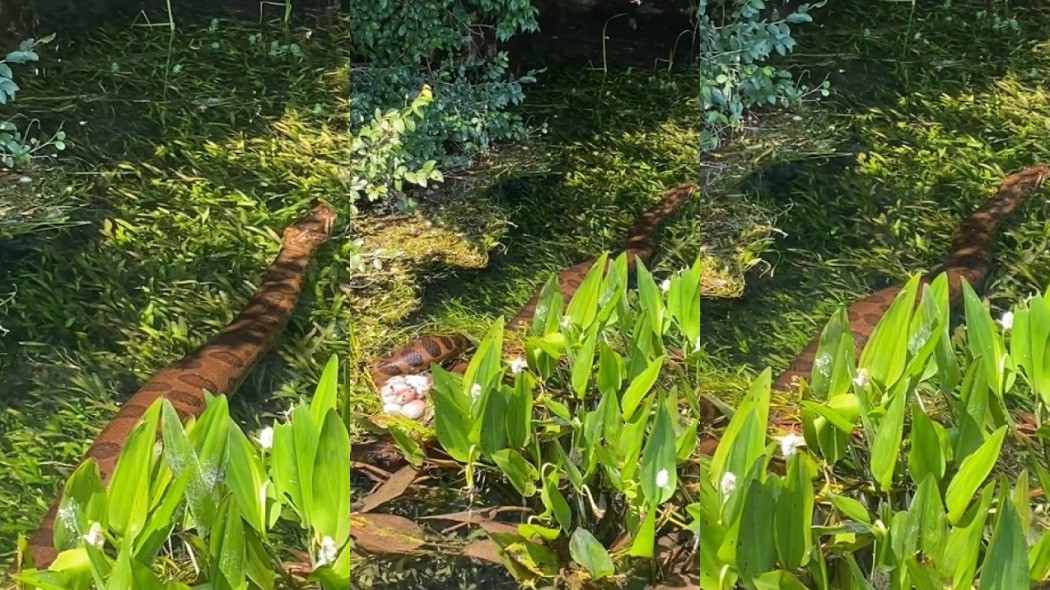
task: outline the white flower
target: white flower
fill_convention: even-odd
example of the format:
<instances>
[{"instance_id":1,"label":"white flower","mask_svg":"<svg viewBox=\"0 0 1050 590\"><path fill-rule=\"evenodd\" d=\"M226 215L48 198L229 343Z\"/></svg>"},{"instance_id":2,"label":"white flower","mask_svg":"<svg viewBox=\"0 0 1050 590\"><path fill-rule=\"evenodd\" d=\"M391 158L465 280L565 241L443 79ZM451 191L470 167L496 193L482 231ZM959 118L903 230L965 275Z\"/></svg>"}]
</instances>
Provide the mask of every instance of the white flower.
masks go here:
<instances>
[{"instance_id":1,"label":"white flower","mask_svg":"<svg viewBox=\"0 0 1050 590\"><path fill-rule=\"evenodd\" d=\"M867 369L863 368L858 370L857 374L853 380L853 383L858 387L867 387L869 382Z\"/></svg>"},{"instance_id":2,"label":"white flower","mask_svg":"<svg viewBox=\"0 0 1050 590\"><path fill-rule=\"evenodd\" d=\"M335 561L336 557L336 549L334 541L331 537L326 535L322 541L318 553L316 566L320 567Z\"/></svg>"},{"instance_id":3,"label":"white flower","mask_svg":"<svg viewBox=\"0 0 1050 590\"><path fill-rule=\"evenodd\" d=\"M727 471L723 476L720 483L720 489L723 497L728 497L736 489L737 477L731 472Z\"/></svg>"},{"instance_id":4,"label":"white flower","mask_svg":"<svg viewBox=\"0 0 1050 590\"><path fill-rule=\"evenodd\" d=\"M470 394L472 399L476 399L481 396L482 390L481 385L476 383L471 386Z\"/></svg>"},{"instance_id":5,"label":"white flower","mask_svg":"<svg viewBox=\"0 0 1050 590\"><path fill-rule=\"evenodd\" d=\"M665 279L661 282L660 286L660 289L665 293L669 291L671 287L671 283L670 279Z\"/></svg>"},{"instance_id":6,"label":"white flower","mask_svg":"<svg viewBox=\"0 0 1050 590\"><path fill-rule=\"evenodd\" d=\"M95 522L93 521L90 526L88 533L83 536L84 541L97 548L102 548L105 543L105 539L102 528L99 522Z\"/></svg>"},{"instance_id":7,"label":"white flower","mask_svg":"<svg viewBox=\"0 0 1050 590\"><path fill-rule=\"evenodd\" d=\"M568 329L572 324L572 320L571 316L567 315L564 315L561 321L561 327L564 329Z\"/></svg>"},{"instance_id":8,"label":"white flower","mask_svg":"<svg viewBox=\"0 0 1050 590\"><path fill-rule=\"evenodd\" d=\"M656 474L655 483L658 488L666 488L669 482L669 474L667 469L662 469Z\"/></svg>"},{"instance_id":9,"label":"white flower","mask_svg":"<svg viewBox=\"0 0 1050 590\"><path fill-rule=\"evenodd\" d=\"M525 359L519 356L509 361L509 364L512 374L517 374L527 367L527 363Z\"/></svg>"},{"instance_id":10,"label":"white flower","mask_svg":"<svg viewBox=\"0 0 1050 590\"><path fill-rule=\"evenodd\" d=\"M274 429L268 426L261 431L260 432L256 440L263 449L271 449L273 445L274 435Z\"/></svg>"},{"instance_id":11,"label":"white flower","mask_svg":"<svg viewBox=\"0 0 1050 590\"><path fill-rule=\"evenodd\" d=\"M999 321L1005 331L1011 330L1013 324L1014 314L1010 311L1006 311L1002 316Z\"/></svg>"},{"instance_id":12,"label":"white flower","mask_svg":"<svg viewBox=\"0 0 1050 590\"><path fill-rule=\"evenodd\" d=\"M789 459L797 453L797 448L806 444L804 438L794 433L790 433L780 439L780 446L782 454L785 459Z\"/></svg>"}]
</instances>

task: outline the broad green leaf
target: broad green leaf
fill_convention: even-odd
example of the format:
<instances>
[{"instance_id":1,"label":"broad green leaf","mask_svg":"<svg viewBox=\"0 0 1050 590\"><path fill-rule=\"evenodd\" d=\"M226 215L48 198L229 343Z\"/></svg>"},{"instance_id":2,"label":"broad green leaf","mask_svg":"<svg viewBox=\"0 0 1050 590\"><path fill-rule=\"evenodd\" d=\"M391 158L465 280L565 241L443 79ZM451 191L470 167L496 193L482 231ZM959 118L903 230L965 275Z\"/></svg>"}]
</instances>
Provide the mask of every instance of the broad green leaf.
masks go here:
<instances>
[{"instance_id":1,"label":"broad green leaf","mask_svg":"<svg viewBox=\"0 0 1050 590\"><path fill-rule=\"evenodd\" d=\"M535 335L544 336L558 331L562 317L563 300L558 281L557 276L553 275L544 285L539 294L532 322L532 330Z\"/></svg>"},{"instance_id":2,"label":"broad green leaf","mask_svg":"<svg viewBox=\"0 0 1050 590\"><path fill-rule=\"evenodd\" d=\"M921 276L913 275L902 289L898 291L893 302L876 327L871 337L865 346L860 358L859 367L867 368L870 378L888 389L895 384L902 374L906 365L908 330L916 298L917 289Z\"/></svg>"},{"instance_id":3,"label":"broad green leaf","mask_svg":"<svg viewBox=\"0 0 1050 590\"><path fill-rule=\"evenodd\" d=\"M925 555L935 559L942 555L948 533L944 508L937 485L936 477L931 472L921 482L909 508L909 519L913 525L909 528L909 533L917 542L917 547L923 551Z\"/></svg>"},{"instance_id":4,"label":"broad green leaf","mask_svg":"<svg viewBox=\"0 0 1050 590\"><path fill-rule=\"evenodd\" d=\"M584 279L573 296L566 309L566 313L574 324L585 330L594 320L598 310L599 298L599 291L603 274L608 262L608 253L602 253L590 267Z\"/></svg>"},{"instance_id":5,"label":"broad green leaf","mask_svg":"<svg viewBox=\"0 0 1050 590\"><path fill-rule=\"evenodd\" d=\"M351 491L350 472L346 467L351 462L351 453L349 433L342 423L334 409L330 409L324 419L316 452L313 472L314 480L313 486L314 502L311 520L316 531L322 536L330 536L337 547L341 547L347 540L350 534Z\"/></svg>"},{"instance_id":6,"label":"broad green leaf","mask_svg":"<svg viewBox=\"0 0 1050 590\"><path fill-rule=\"evenodd\" d=\"M947 435L939 424L934 423L917 404L912 407L912 420L910 436L910 447L907 461L910 476L913 482L918 483L922 482L928 474L932 474L938 483L943 479L946 471L947 459L945 455L947 439Z\"/></svg>"},{"instance_id":7,"label":"broad green leaf","mask_svg":"<svg viewBox=\"0 0 1050 590\"><path fill-rule=\"evenodd\" d=\"M797 454L788 460L787 474L781 491L775 502L774 525L773 529L776 551L781 565L790 570L798 569L806 565L812 546L812 520L814 497L812 483L808 477L802 463L802 456Z\"/></svg>"},{"instance_id":8,"label":"broad green leaf","mask_svg":"<svg viewBox=\"0 0 1050 590\"><path fill-rule=\"evenodd\" d=\"M971 588L977 568L978 555L982 545L981 541L988 512L994 497L994 485L989 485L984 488L978 501L968 512L965 519L949 532L948 539L941 561L945 570L952 574L953 588Z\"/></svg>"},{"instance_id":9,"label":"broad green leaf","mask_svg":"<svg viewBox=\"0 0 1050 590\"><path fill-rule=\"evenodd\" d=\"M694 418L686 429L683 430L676 440L676 458L679 462L683 462L687 461L695 449L699 440L698 436L699 418Z\"/></svg>"},{"instance_id":10,"label":"broad green leaf","mask_svg":"<svg viewBox=\"0 0 1050 590\"><path fill-rule=\"evenodd\" d=\"M1001 513L993 532L981 570L981 590L1012 590L1028 586L1028 577L1029 565L1025 532L1021 527L1021 523L1012 502L1007 501L1004 493L999 504Z\"/></svg>"},{"instance_id":11,"label":"broad green leaf","mask_svg":"<svg viewBox=\"0 0 1050 590\"><path fill-rule=\"evenodd\" d=\"M267 507L265 501L266 488L269 484L262 463L255 454L252 444L240 429L235 426L229 429L229 463L226 475L226 483L235 498L244 518L253 528L261 533L265 533L267 529ZM316 511L311 516L311 521L315 517ZM349 461L341 465L347 465Z\"/></svg>"},{"instance_id":12,"label":"broad green leaf","mask_svg":"<svg viewBox=\"0 0 1050 590\"><path fill-rule=\"evenodd\" d=\"M870 525L872 522L869 512L859 501L849 497L831 493L826 494L835 509L845 516L853 520L861 523Z\"/></svg>"},{"instance_id":13,"label":"broad green leaf","mask_svg":"<svg viewBox=\"0 0 1050 590\"><path fill-rule=\"evenodd\" d=\"M541 493L541 499L547 510L551 512L560 526L566 533L572 529L572 512L567 502L559 489L560 477L558 470L555 468L549 470L543 479Z\"/></svg>"},{"instance_id":14,"label":"broad green leaf","mask_svg":"<svg viewBox=\"0 0 1050 590\"><path fill-rule=\"evenodd\" d=\"M146 520L149 507L150 479L142 476L151 472L153 468L153 450L156 437L162 399L157 399L148 409L130 434L119 457L108 488L109 527L118 535L128 540L134 540Z\"/></svg>"},{"instance_id":15,"label":"broad green leaf","mask_svg":"<svg viewBox=\"0 0 1050 590\"><path fill-rule=\"evenodd\" d=\"M647 368L632 381L625 392L622 399L622 410L624 420L629 421L631 420L639 404L642 400L650 391L658 378L666 356L660 356L650 363Z\"/></svg>"},{"instance_id":16,"label":"broad green leaf","mask_svg":"<svg viewBox=\"0 0 1050 590\"><path fill-rule=\"evenodd\" d=\"M662 328L664 321L664 303L658 287L644 261L638 260L636 265L637 283L637 291L641 308L641 312L649 315L649 323L655 332L662 334Z\"/></svg>"},{"instance_id":17,"label":"broad green leaf","mask_svg":"<svg viewBox=\"0 0 1050 590\"><path fill-rule=\"evenodd\" d=\"M631 547L628 554L634 557L652 558L655 545L655 523L656 509L651 507L647 509L646 514L634 536Z\"/></svg>"},{"instance_id":18,"label":"broad green leaf","mask_svg":"<svg viewBox=\"0 0 1050 590\"><path fill-rule=\"evenodd\" d=\"M521 372L516 376L513 388L504 388L503 393L507 398L506 409L507 413L505 418L507 437L507 443L510 448L524 448L531 438L532 428L532 418L534 403L534 398L532 378L526 372Z\"/></svg>"},{"instance_id":19,"label":"broad green leaf","mask_svg":"<svg viewBox=\"0 0 1050 590\"><path fill-rule=\"evenodd\" d=\"M825 400L848 391L851 379L845 363L853 363L854 351L854 341L849 325L848 315L845 308L840 308L826 325L821 334L810 378L810 391L815 399ZM839 353L846 348L846 354Z\"/></svg>"},{"instance_id":20,"label":"broad green leaf","mask_svg":"<svg viewBox=\"0 0 1050 590\"><path fill-rule=\"evenodd\" d=\"M584 339L581 345L574 355L570 355L572 364L571 384L578 397L583 398L586 394L587 387L593 370L595 349L599 334L599 330L588 330L588 334Z\"/></svg>"},{"instance_id":21,"label":"broad green leaf","mask_svg":"<svg viewBox=\"0 0 1050 590\"><path fill-rule=\"evenodd\" d=\"M676 276L670 278L670 288L667 294L667 309L678 325L681 332L687 341L686 345L691 347L699 342L700 332L700 297L701 275L698 255L696 264Z\"/></svg>"},{"instance_id":22,"label":"broad green leaf","mask_svg":"<svg viewBox=\"0 0 1050 590\"><path fill-rule=\"evenodd\" d=\"M165 543L169 542L171 534L177 523L176 517L183 504L186 489L192 474L187 471L178 475L166 489L158 504L152 508L138 541L134 558L143 563L151 563L163 547Z\"/></svg>"},{"instance_id":23,"label":"broad green leaf","mask_svg":"<svg viewBox=\"0 0 1050 590\"><path fill-rule=\"evenodd\" d=\"M919 563L914 556L909 555L905 558L904 562L915 590L942 590L944 586L936 572L936 570L926 563Z\"/></svg>"},{"instance_id":24,"label":"broad green leaf","mask_svg":"<svg viewBox=\"0 0 1050 590\"><path fill-rule=\"evenodd\" d=\"M1029 575L1030 582L1036 582L1044 580L1050 575L1050 531L1044 530L1038 541L1029 549L1028 558L1030 564Z\"/></svg>"},{"instance_id":25,"label":"broad green leaf","mask_svg":"<svg viewBox=\"0 0 1050 590\"><path fill-rule=\"evenodd\" d=\"M210 538L210 550L214 560L211 565L211 582L214 590L238 590L245 587L247 575L245 533L244 523L236 502L228 501L218 508L222 510L222 517L215 532Z\"/></svg>"},{"instance_id":26,"label":"broad green leaf","mask_svg":"<svg viewBox=\"0 0 1050 590\"><path fill-rule=\"evenodd\" d=\"M724 432L714 455L711 460L711 476L713 485L718 487L732 455L738 458L736 465L750 466L756 456L762 452L768 420L771 380L771 371L767 368L753 381L749 391L731 419ZM741 436L746 424L748 428L747 436ZM748 425L749 419L754 422Z\"/></svg>"},{"instance_id":27,"label":"broad green leaf","mask_svg":"<svg viewBox=\"0 0 1050 590\"><path fill-rule=\"evenodd\" d=\"M395 424L391 424L387 430L396 445L405 457L408 462L415 467L421 467L425 458L425 453L421 446L404 430Z\"/></svg>"},{"instance_id":28,"label":"broad green leaf","mask_svg":"<svg viewBox=\"0 0 1050 590\"><path fill-rule=\"evenodd\" d=\"M883 491L889 491L892 486L894 472L896 467L902 442L906 395L899 392L890 402L884 418L878 428L871 446L871 452L870 469L879 489Z\"/></svg>"},{"instance_id":29,"label":"broad green leaf","mask_svg":"<svg viewBox=\"0 0 1050 590\"><path fill-rule=\"evenodd\" d=\"M570 555L575 562L585 568L594 580L600 580L612 575L616 572L612 559L603 545L587 530L581 527L573 532L569 545Z\"/></svg>"},{"instance_id":30,"label":"broad green leaf","mask_svg":"<svg viewBox=\"0 0 1050 590\"><path fill-rule=\"evenodd\" d=\"M313 507L316 501L313 487L315 479L314 472L314 466L322 425L314 420L306 404L300 404L292 411L290 420L294 452L292 456L296 470L292 476L295 483L289 485L298 485L298 494L302 502L301 508L305 513L304 525L308 524L312 527L314 523L312 519Z\"/></svg>"},{"instance_id":31,"label":"broad green leaf","mask_svg":"<svg viewBox=\"0 0 1050 590\"><path fill-rule=\"evenodd\" d=\"M599 368L597 378L597 383L599 391L604 395L618 395L623 383L625 368L623 358L615 351L604 342L599 342Z\"/></svg>"},{"instance_id":32,"label":"broad green leaf","mask_svg":"<svg viewBox=\"0 0 1050 590\"><path fill-rule=\"evenodd\" d=\"M948 511L948 519L951 524L957 525L977 490L983 483L998 459L1000 451L1006 432L1007 427L1003 426L998 429L972 454L964 459L948 487L946 494L946 504Z\"/></svg>"},{"instance_id":33,"label":"broad green leaf","mask_svg":"<svg viewBox=\"0 0 1050 590\"><path fill-rule=\"evenodd\" d=\"M1004 346L1000 335L988 311L983 305L980 299L969 284L964 279L962 287L964 297L967 333L967 342L973 358L977 359L982 364L988 384L997 397L1001 398L1003 394L1003 368Z\"/></svg>"},{"instance_id":34,"label":"broad green leaf","mask_svg":"<svg viewBox=\"0 0 1050 590\"><path fill-rule=\"evenodd\" d=\"M496 385L501 389L486 389L481 398L480 430L478 439L479 445L483 453L490 454L506 447L507 438L507 423L508 413L507 404L508 400L505 395L503 387Z\"/></svg>"},{"instance_id":35,"label":"broad green leaf","mask_svg":"<svg viewBox=\"0 0 1050 590\"><path fill-rule=\"evenodd\" d=\"M677 488L677 466L674 424L674 420L665 404L658 404L655 422L643 452L641 472L641 488L648 505L656 507L670 499Z\"/></svg>"},{"instance_id":36,"label":"broad green leaf","mask_svg":"<svg viewBox=\"0 0 1050 590\"><path fill-rule=\"evenodd\" d=\"M492 454L491 457L493 461L507 477L510 482L522 496L529 497L536 493L536 480L540 477L537 469L515 449L503 449Z\"/></svg>"},{"instance_id":37,"label":"broad green leaf","mask_svg":"<svg viewBox=\"0 0 1050 590\"><path fill-rule=\"evenodd\" d=\"M763 484L755 477L749 481L740 518L740 527L736 550L738 570L744 582L753 579L756 575L769 571L776 562L777 554L774 540L770 534L770 523L774 522L776 502L768 487Z\"/></svg>"},{"instance_id":38,"label":"broad green leaf","mask_svg":"<svg viewBox=\"0 0 1050 590\"><path fill-rule=\"evenodd\" d=\"M785 570L774 570L755 577L752 581L757 590L806 590L806 588L796 576L790 572Z\"/></svg>"},{"instance_id":39,"label":"broad green leaf","mask_svg":"<svg viewBox=\"0 0 1050 590\"><path fill-rule=\"evenodd\" d=\"M909 358L903 376L905 378L921 378L926 372L927 366L944 332L944 326L948 319L950 311L948 296L946 275L939 275L931 285L922 285L922 296L911 320L907 345Z\"/></svg>"},{"instance_id":40,"label":"broad green leaf","mask_svg":"<svg viewBox=\"0 0 1050 590\"><path fill-rule=\"evenodd\" d=\"M482 409L479 404L480 394L492 388L501 379L504 369L501 357L503 343L504 325L504 320L501 316L492 325L489 331L481 341L476 352L471 359L463 375L462 388L462 399L472 400L471 411L474 418L478 417L478 412ZM471 440L477 443L477 438L480 434L480 422L473 424L471 431Z\"/></svg>"},{"instance_id":41,"label":"broad green leaf","mask_svg":"<svg viewBox=\"0 0 1050 590\"><path fill-rule=\"evenodd\" d=\"M431 393L435 406L435 428L437 439L444 449L452 458L461 463L467 463L471 459L469 434L474 426L468 399L459 392L459 387L447 372L439 366L434 366L432 372L435 386Z\"/></svg>"},{"instance_id":42,"label":"broad green leaf","mask_svg":"<svg viewBox=\"0 0 1050 590\"><path fill-rule=\"evenodd\" d=\"M91 523L97 522L104 527L108 524L106 490L101 478L97 460L91 458L81 464L65 484L63 493L53 531L54 546L60 551L76 547L84 535L90 531Z\"/></svg>"},{"instance_id":43,"label":"broad green leaf","mask_svg":"<svg viewBox=\"0 0 1050 590\"><path fill-rule=\"evenodd\" d=\"M183 428L181 421L170 402L165 399L162 409L162 420L163 452L169 468L173 474L189 473L186 488L186 501L194 520L202 535L206 537L215 518L216 498L212 492L213 488L206 481L195 452L187 434Z\"/></svg>"},{"instance_id":44,"label":"broad green leaf","mask_svg":"<svg viewBox=\"0 0 1050 590\"><path fill-rule=\"evenodd\" d=\"M310 411L315 422L319 424L323 422L329 409L336 409L338 390L339 368L337 355L333 354L329 359L316 386L315 392L310 404Z\"/></svg>"}]
</instances>

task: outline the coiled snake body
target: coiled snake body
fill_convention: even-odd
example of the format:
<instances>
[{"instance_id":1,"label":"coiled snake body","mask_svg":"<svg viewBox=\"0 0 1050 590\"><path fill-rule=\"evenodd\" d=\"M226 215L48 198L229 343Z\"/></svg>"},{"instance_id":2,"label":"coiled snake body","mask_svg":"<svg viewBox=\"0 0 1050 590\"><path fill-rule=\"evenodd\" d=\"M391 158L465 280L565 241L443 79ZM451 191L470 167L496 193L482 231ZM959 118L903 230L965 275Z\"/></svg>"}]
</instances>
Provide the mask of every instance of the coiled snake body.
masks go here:
<instances>
[{"instance_id":1,"label":"coiled snake body","mask_svg":"<svg viewBox=\"0 0 1050 590\"><path fill-rule=\"evenodd\" d=\"M373 382L378 388L395 376L414 374L429 370L432 364L441 364L459 356L473 345L466 336L458 334L424 335L373 361L370 370ZM663 199L638 217L629 230L625 248L621 251L627 255L628 268L632 270L637 260L649 261L655 250L655 233L662 223L697 191L697 185L690 183L669 189ZM568 303L597 259L590 259L562 271L558 276L559 287L563 297L563 305ZM531 300L508 322L506 328L508 332L519 329L529 322L533 316L541 294L538 290ZM461 360L452 366L451 371L463 373L468 364ZM504 347L504 354L513 356L517 352L516 345L509 343Z\"/></svg>"},{"instance_id":2,"label":"coiled snake body","mask_svg":"<svg viewBox=\"0 0 1050 590\"><path fill-rule=\"evenodd\" d=\"M962 222L954 234L950 251L941 267L923 277L922 284L929 283L941 273L947 274L950 301L957 301L962 292L961 282L964 278L970 285L976 287L986 279L992 263L991 246L997 232L1003 221L1017 210L1027 197L1041 187L1050 172L1045 165L1040 164L1017 172L1004 179L997 193ZM881 290L858 301L848 308L849 326L853 334L856 348L855 353L859 355L880 320L888 310L902 286L896 285ZM809 380L821 336L817 335L795 359L786 371L779 376L772 387L776 391L789 392L801 378ZM917 301L921 294L921 289L917 294Z\"/></svg>"},{"instance_id":3,"label":"coiled snake body","mask_svg":"<svg viewBox=\"0 0 1050 590\"><path fill-rule=\"evenodd\" d=\"M409 342L390 353L375 360L370 367L370 374L377 389L395 377L416 374L429 370L432 364L442 364L455 359L449 371L462 374L468 366L468 361L458 357L473 346L466 336L458 334L439 335L427 335ZM639 216L629 229L626 244L622 252L626 254L629 269L633 268L638 260L649 261L655 250L655 234L660 225L675 211L695 194L699 188L693 182L668 189L663 199ZM393 469L404 463L404 457L388 438L384 437L370 443L352 446L352 461ZM557 277L564 305L568 303L595 262L596 258L578 264L562 271ZM525 306L506 325L507 332L520 329L532 319L542 291L538 290ZM503 346L503 354L506 358L521 356L521 345L509 339Z\"/></svg>"},{"instance_id":4,"label":"coiled snake body","mask_svg":"<svg viewBox=\"0 0 1050 590\"><path fill-rule=\"evenodd\" d=\"M327 240L335 217L334 211L326 205L319 205L306 216L285 230L280 252L243 310L232 322L207 342L180 360L159 372L128 400L99 434L80 462L96 458L104 484L108 482L115 468L118 457L135 425L152 403L159 398L168 399L182 420L201 414L205 407L204 390L219 394L232 395L250 370L270 348L283 330L293 312L304 284L308 265L316 248ZM39 527L30 538L28 548L36 568L45 570L57 556L52 540L61 494L52 504Z\"/></svg>"}]
</instances>

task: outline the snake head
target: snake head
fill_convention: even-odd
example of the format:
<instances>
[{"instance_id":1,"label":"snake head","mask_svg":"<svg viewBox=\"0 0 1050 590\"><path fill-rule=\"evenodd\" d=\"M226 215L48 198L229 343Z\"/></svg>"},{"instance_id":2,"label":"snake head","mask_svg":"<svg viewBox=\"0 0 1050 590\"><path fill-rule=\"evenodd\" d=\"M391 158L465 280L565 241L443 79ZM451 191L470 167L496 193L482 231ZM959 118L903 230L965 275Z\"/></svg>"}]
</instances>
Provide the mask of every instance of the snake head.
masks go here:
<instances>
[{"instance_id":1,"label":"snake head","mask_svg":"<svg viewBox=\"0 0 1050 590\"><path fill-rule=\"evenodd\" d=\"M328 239L336 217L335 211L328 205L321 203L315 205L311 212L284 230L283 240L286 245L294 245L311 250L321 245Z\"/></svg>"}]
</instances>

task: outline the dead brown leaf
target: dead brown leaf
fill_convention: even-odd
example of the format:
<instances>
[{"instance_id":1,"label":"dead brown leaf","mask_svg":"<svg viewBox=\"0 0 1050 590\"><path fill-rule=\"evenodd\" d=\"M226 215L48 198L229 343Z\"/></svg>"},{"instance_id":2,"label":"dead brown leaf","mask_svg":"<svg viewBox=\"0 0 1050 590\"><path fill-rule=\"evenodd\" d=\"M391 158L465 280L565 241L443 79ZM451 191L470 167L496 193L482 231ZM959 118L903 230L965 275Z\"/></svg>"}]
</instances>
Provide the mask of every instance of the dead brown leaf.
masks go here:
<instances>
[{"instance_id":1,"label":"dead brown leaf","mask_svg":"<svg viewBox=\"0 0 1050 590\"><path fill-rule=\"evenodd\" d=\"M361 500L354 509L358 512L363 513L370 512L379 506L401 496L415 480L419 471L410 465L406 465L392 475L373 492Z\"/></svg>"},{"instance_id":2,"label":"dead brown leaf","mask_svg":"<svg viewBox=\"0 0 1050 590\"><path fill-rule=\"evenodd\" d=\"M406 518L394 515L370 513L371 514L351 514L351 535L362 550L376 554L385 554L408 555L413 554L426 543L424 530L416 523Z\"/></svg>"}]
</instances>

